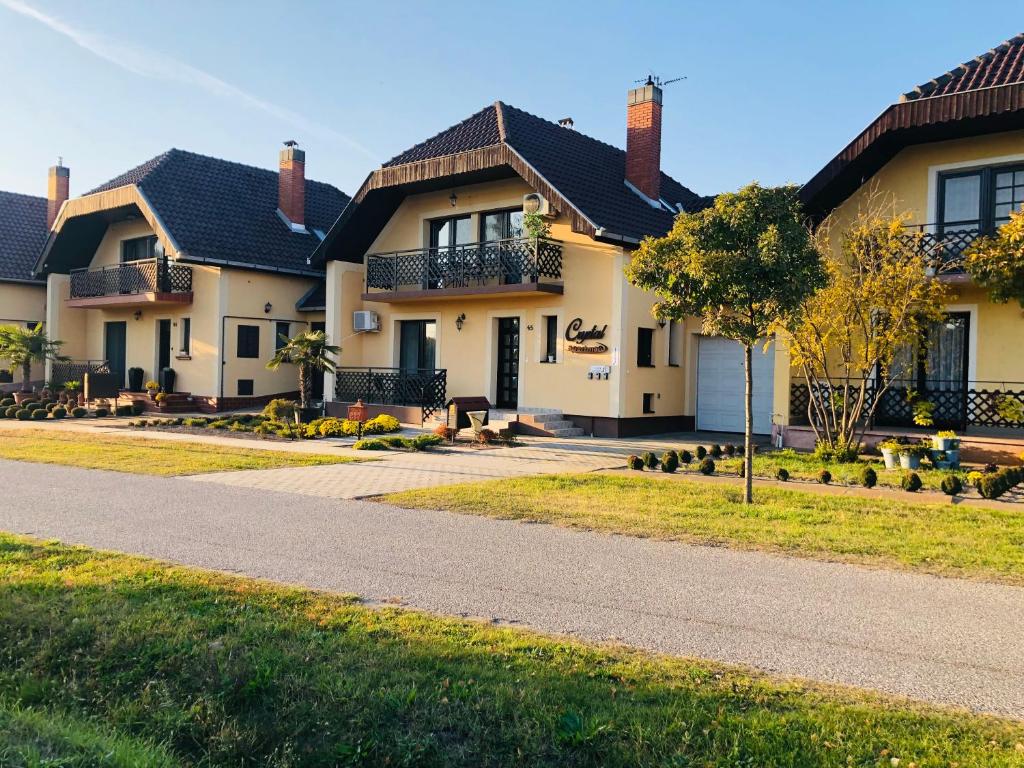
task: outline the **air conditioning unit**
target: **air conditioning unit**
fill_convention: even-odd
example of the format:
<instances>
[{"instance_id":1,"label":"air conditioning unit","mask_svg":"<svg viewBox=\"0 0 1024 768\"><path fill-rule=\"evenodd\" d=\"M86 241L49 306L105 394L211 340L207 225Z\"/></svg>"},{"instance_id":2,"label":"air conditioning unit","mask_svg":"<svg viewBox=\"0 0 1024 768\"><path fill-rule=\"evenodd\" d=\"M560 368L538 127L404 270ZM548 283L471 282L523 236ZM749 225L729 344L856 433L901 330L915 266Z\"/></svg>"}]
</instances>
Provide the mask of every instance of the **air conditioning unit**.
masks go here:
<instances>
[{"instance_id":1,"label":"air conditioning unit","mask_svg":"<svg viewBox=\"0 0 1024 768\"><path fill-rule=\"evenodd\" d=\"M554 212L548 200L538 193L533 192L523 195L523 209L524 213L535 213L544 216L553 216Z\"/></svg>"},{"instance_id":2,"label":"air conditioning unit","mask_svg":"<svg viewBox=\"0 0 1024 768\"><path fill-rule=\"evenodd\" d=\"M376 331L380 330L379 318L377 312L373 311L362 310L353 312L353 327L356 332Z\"/></svg>"}]
</instances>

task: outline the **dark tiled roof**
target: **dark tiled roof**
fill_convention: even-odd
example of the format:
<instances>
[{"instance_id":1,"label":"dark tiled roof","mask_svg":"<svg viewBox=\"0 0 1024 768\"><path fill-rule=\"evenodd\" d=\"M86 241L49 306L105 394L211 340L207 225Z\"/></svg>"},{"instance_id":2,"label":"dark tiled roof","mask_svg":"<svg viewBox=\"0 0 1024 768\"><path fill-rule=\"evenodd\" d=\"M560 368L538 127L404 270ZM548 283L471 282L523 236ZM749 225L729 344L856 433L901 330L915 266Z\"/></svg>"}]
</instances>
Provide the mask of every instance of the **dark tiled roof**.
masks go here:
<instances>
[{"instance_id":1,"label":"dark tiled roof","mask_svg":"<svg viewBox=\"0 0 1024 768\"><path fill-rule=\"evenodd\" d=\"M245 165L176 149L172 149L92 190L100 192L131 184L136 185L150 202L186 259L229 262L261 269L309 271L307 258L320 242L313 230L327 231L348 202L349 197L333 186L307 179L305 197L307 234L293 232L278 214L278 172Z\"/></svg>"},{"instance_id":2,"label":"dark tiled roof","mask_svg":"<svg viewBox=\"0 0 1024 768\"><path fill-rule=\"evenodd\" d=\"M326 309L326 284L324 280L321 280L296 303L296 309L299 311L321 311Z\"/></svg>"},{"instance_id":3,"label":"dark tiled roof","mask_svg":"<svg viewBox=\"0 0 1024 768\"><path fill-rule=\"evenodd\" d=\"M985 88L1024 82L1024 33L1021 33L993 49L926 83L916 87L913 91L904 94L903 100L912 100L929 97L940 96Z\"/></svg>"},{"instance_id":4,"label":"dark tiled roof","mask_svg":"<svg viewBox=\"0 0 1024 768\"><path fill-rule=\"evenodd\" d=\"M34 279L33 274L34 265L46 241L48 230L46 222L47 214L47 198L0 191L0 280L30 281Z\"/></svg>"},{"instance_id":5,"label":"dark tiled roof","mask_svg":"<svg viewBox=\"0 0 1024 768\"><path fill-rule=\"evenodd\" d=\"M625 185L625 154L623 150L501 102L497 103L398 155L383 166L388 167L456 154L504 143L516 151L552 186L556 189L598 228L603 228L614 234L639 239L646 235L662 235L671 228L675 214L663 208L656 208ZM710 204L711 198L701 197L662 172L661 197L673 207L680 205L687 211L699 210Z\"/></svg>"}]
</instances>

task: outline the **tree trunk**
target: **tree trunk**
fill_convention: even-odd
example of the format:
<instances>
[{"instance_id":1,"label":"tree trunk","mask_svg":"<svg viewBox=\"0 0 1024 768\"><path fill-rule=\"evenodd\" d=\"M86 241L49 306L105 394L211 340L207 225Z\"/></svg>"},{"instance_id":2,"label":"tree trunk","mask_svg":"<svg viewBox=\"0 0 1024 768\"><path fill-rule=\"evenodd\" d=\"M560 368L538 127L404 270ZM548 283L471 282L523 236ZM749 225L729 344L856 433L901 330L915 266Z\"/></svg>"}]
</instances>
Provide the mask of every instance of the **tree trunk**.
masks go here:
<instances>
[{"instance_id":1,"label":"tree trunk","mask_svg":"<svg viewBox=\"0 0 1024 768\"><path fill-rule=\"evenodd\" d=\"M299 364L300 407L304 410L308 407L308 368L306 364Z\"/></svg>"},{"instance_id":2,"label":"tree trunk","mask_svg":"<svg viewBox=\"0 0 1024 768\"><path fill-rule=\"evenodd\" d=\"M752 504L752 492L753 468L752 464L753 456L753 421L752 398L752 346L744 343L745 393L745 437L744 460L744 503Z\"/></svg>"},{"instance_id":3,"label":"tree trunk","mask_svg":"<svg viewBox=\"0 0 1024 768\"><path fill-rule=\"evenodd\" d=\"M22 391L30 391L31 366L31 359L22 364Z\"/></svg>"}]
</instances>

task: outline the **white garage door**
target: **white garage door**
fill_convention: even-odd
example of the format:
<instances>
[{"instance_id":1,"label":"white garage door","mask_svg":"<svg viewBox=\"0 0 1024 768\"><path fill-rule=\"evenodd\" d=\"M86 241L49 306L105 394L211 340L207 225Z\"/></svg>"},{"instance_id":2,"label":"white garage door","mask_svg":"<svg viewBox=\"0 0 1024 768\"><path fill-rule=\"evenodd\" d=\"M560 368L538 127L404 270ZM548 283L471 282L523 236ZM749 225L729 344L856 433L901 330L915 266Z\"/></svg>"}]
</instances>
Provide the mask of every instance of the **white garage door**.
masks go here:
<instances>
[{"instance_id":1,"label":"white garage door","mask_svg":"<svg viewBox=\"0 0 1024 768\"><path fill-rule=\"evenodd\" d=\"M743 348L739 343L720 337L701 337L699 341L697 375L697 429L743 433L744 429L744 397L745 383L743 357ZM754 433L770 434L773 396L774 345L769 345L765 352L759 344L753 351L753 393Z\"/></svg>"}]
</instances>

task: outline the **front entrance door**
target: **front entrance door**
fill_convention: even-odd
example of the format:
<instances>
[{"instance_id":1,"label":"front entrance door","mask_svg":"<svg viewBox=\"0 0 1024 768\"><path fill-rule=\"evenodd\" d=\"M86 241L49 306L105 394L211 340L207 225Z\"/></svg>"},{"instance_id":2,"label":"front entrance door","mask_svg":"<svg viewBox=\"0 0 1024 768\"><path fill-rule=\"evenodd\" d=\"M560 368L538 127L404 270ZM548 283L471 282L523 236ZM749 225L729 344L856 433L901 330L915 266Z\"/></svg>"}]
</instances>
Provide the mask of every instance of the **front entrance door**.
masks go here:
<instances>
[{"instance_id":1,"label":"front entrance door","mask_svg":"<svg viewBox=\"0 0 1024 768\"><path fill-rule=\"evenodd\" d=\"M104 326L104 355L111 371L117 378L120 387L125 387L126 357L126 321L106 322Z\"/></svg>"},{"instance_id":2,"label":"front entrance door","mask_svg":"<svg viewBox=\"0 0 1024 768\"><path fill-rule=\"evenodd\" d=\"M503 409L516 409L518 405L518 391L519 383L518 378L520 335L519 317L498 318L497 379L496 407Z\"/></svg>"},{"instance_id":3,"label":"front entrance door","mask_svg":"<svg viewBox=\"0 0 1024 768\"><path fill-rule=\"evenodd\" d=\"M158 322L158 349L157 372L157 379L164 368L170 367L171 361L171 319L160 319Z\"/></svg>"}]
</instances>

